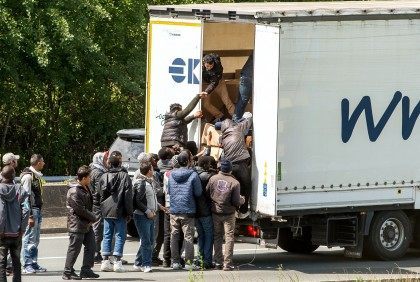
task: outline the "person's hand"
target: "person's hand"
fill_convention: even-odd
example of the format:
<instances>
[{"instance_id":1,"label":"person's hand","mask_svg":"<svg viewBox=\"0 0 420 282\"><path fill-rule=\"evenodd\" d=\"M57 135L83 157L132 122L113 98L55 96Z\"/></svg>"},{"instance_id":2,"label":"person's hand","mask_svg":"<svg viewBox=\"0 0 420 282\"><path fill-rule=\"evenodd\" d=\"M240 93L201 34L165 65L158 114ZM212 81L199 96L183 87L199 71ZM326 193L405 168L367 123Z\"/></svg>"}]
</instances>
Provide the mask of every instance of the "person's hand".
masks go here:
<instances>
[{"instance_id":1,"label":"person's hand","mask_svg":"<svg viewBox=\"0 0 420 282\"><path fill-rule=\"evenodd\" d=\"M151 211L147 213L147 218L152 219L155 217L155 213L152 211Z\"/></svg>"},{"instance_id":2,"label":"person's hand","mask_svg":"<svg viewBox=\"0 0 420 282\"><path fill-rule=\"evenodd\" d=\"M32 218L34 217L29 217L28 225L30 228L34 227L35 223L34 219Z\"/></svg>"},{"instance_id":3,"label":"person's hand","mask_svg":"<svg viewBox=\"0 0 420 282\"><path fill-rule=\"evenodd\" d=\"M167 214L169 214L169 208L162 206L162 211Z\"/></svg>"},{"instance_id":4,"label":"person's hand","mask_svg":"<svg viewBox=\"0 0 420 282\"><path fill-rule=\"evenodd\" d=\"M208 94L208 93L204 91L198 94L199 95L201 99L203 99L207 98Z\"/></svg>"},{"instance_id":5,"label":"person's hand","mask_svg":"<svg viewBox=\"0 0 420 282\"><path fill-rule=\"evenodd\" d=\"M201 110L196 112L195 111L194 116L195 118L199 118L203 117L203 114Z\"/></svg>"}]
</instances>

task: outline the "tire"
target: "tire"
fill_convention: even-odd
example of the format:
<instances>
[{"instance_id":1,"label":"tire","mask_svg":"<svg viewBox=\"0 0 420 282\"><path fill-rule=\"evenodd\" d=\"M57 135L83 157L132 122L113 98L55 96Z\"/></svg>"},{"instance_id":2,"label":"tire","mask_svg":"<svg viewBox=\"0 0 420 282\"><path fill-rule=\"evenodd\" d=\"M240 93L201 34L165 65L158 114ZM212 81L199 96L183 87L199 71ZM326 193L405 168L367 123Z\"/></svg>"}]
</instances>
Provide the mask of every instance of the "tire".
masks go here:
<instances>
[{"instance_id":1,"label":"tire","mask_svg":"<svg viewBox=\"0 0 420 282\"><path fill-rule=\"evenodd\" d=\"M400 258L405 255L409 247L412 237L412 225L406 214L402 211L383 211L376 214L373 218L369 234L366 239L364 249L367 255L375 259L384 260L395 260Z\"/></svg>"},{"instance_id":2,"label":"tire","mask_svg":"<svg viewBox=\"0 0 420 282\"><path fill-rule=\"evenodd\" d=\"M128 235L130 235L132 237L137 238L139 237L137 229L134 223L134 221L132 218L127 224L127 231Z\"/></svg>"},{"instance_id":3,"label":"tire","mask_svg":"<svg viewBox=\"0 0 420 282\"><path fill-rule=\"evenodd\" d=\"M286 251L291 253L302 254L310 254L316 250L320 246L312 244L311 240L311 236L310 227L303 227L303 236L300 238L294 238L290 228L283 228L279 229L279 241L278 243L279 247Z\"/></svg>"}]
</instances>

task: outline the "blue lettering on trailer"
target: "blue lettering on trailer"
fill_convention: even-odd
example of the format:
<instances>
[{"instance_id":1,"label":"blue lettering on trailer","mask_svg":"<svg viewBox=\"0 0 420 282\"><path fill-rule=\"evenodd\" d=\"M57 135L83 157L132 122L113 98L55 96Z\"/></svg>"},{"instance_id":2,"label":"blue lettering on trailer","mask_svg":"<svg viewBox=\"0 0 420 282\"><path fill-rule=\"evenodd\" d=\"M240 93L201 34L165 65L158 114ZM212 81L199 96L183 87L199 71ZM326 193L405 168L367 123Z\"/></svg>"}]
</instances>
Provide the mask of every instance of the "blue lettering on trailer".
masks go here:
<instances>
[{"instance_id":1,"label":"blue lettering on trailer","mask_svg":"<svg viewBox=\"0 0 420 282\"><path fill-rule=\"evenodd\" d=\"M410 115L410 99L406 96L403 97L401 91L396 91L390 103L375 127L374 123L370 96L364 96L351 115L349 116L349 99L343 99L341 103L341 113L342 117L341 128L341 137L343 142L346 143L350 140L355 126L362 112L364 111L369 139L372 143L376 141L399 103L402 99L402 137L405 141L410 137L416 122L420 114L420 101L416 106Z\"/></svg>"},{"instance_id":2,"label":"blue lettering on trailer","mask_svg":"<svg viewBox=\"0 0 420 282\"><path fill-rule=\"evenodd\" d=\"M195 74L194 75L194 71L201 61L198 59L187 58L188 65L183 58L178 58L174 59L171 66L169 66L169 74L171 74L173 80L177 83L182 83L185 79L187 76L187 83L190 84L199 84L199 80ZM185 76L184 69L185 71L185 66L187 66L187 73Z\"/></svg>"}]
</instances>

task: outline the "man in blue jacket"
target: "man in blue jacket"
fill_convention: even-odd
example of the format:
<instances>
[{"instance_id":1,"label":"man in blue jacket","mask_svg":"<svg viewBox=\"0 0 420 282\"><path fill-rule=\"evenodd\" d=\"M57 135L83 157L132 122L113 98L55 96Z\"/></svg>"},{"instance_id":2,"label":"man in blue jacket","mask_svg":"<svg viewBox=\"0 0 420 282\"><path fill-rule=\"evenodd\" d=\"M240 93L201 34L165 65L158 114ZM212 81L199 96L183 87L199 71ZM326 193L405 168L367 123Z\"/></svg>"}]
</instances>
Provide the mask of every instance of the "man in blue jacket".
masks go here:
<instances>
[{"instance_id":1,"label":"man in blue jacket","mask_svg":"<svg viewBox=\"0 0 420 282\"><path fill-rule=\"evenodd\" d=\"M186 263L185 268L187 270L192 270L197 268L193 265L194 253L194 244L193 242L196 207L195 198L201 196L202 192L201 182L198 173L188 167L191 161L190 155L189 151L183 150L178 156L179 169L173 170L169 177L168 184L168 193L170 197L170 214L171 236L171 243L172 265L173 269L181 269L180 258L179 245L178 243L181 230L184 232L185 244L185 259Z\"/></svg>"}]
</instances>

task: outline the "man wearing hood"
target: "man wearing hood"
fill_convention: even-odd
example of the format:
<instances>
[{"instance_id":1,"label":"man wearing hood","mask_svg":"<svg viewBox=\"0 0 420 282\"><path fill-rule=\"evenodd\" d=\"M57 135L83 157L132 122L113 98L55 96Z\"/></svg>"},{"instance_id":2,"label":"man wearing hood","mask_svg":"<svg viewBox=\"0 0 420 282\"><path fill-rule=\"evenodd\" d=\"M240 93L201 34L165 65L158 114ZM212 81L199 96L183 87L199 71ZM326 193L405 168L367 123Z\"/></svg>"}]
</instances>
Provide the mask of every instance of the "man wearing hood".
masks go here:
<instances>
[{"instance_id":1,"label":"man wearing hood","mask_svg":"<svg viewBox=\"0 0 420 282\"><path fill-rule=\"evenodd\" d=\"M202 193L201 181L197 173L188 167L190 163L190 153L185 150L179 154L177 158L180 168L172 171L169 177L168 184L168 193L170 197L170 213L171 235L171 241L172 269L181 269L180 259L179 242L180 230L184 231L185 245L185 262L186 260L185 270L192 270L197 268L193 265L194 254L194 242L193 242L196 208L195 197L199 197Z\"/></svg>"},{"instance_id":2,"label":"man wearing hood","mask_svg":"<svg viewBox=\"0 0 420 282\"><path fill-rule=\"evenodd\" d=\"M109 157L109 161L110 169L102 175L99 186L101 195L100 199L101 211L104 222L104 231L102 245L102 252L103 260L101 264L101 271L105 271L126 272L122 265L121 257L123 256L123 252L127 231L126 221L128 221L133 212L132 183L130 178L126 169L122 167L122 154L118 151L113 151ZM113 237L115 237L115 242L113 254L116 260L112 269L109 257L111 254L112 246L111 246Z\"/></svg>"},{"instance_id":3,"label":"man wearing hood","mask_svg":"<svg viewBox=\"0 0 420 282\"><path fill-rule=\"evenodd\" d=\"M96 152L93 157L92 162L89 166L91 170L90 177L90 188L92 193L93 201L93 211L97 218L97 221L93 225L93 230L95 237L95 263L101 263L103 259L101 255L101 244L103 237L103 219L101 214L100 203L100 191L99 182L102 175L107 171L105 157L107 152Z\"/></svg>"},{"instance_id":4,"label":"man wearing hood","mask_svg":"<svg viewBox=\"0 0 420 282\"><path fill-rule=\"evenodd\" d=\"M99 275L93 272L92 269L94 263L95 247L95 238L92 225L98 219L92 211L93 205L93 199L91 191L89 187L91 181L90 177L91 171L89 167L84 165L79 168L77 172L77 182L69 184L69 189L67 193L66 204L68 214L69 247L68 248L64 271L62 278L65 280L79 280L82 278L99 278ZM82 244L84 245L83 265L81 269L80 276L76 274L73 267L81 250Z\"/></svg>"},{"instance_id":5,"label":"man wearing hood","mask_svg":"<svg viewBox=\"0 0 420 282\"><path fill-rule=\"evenodd\" d=\"M24 272L29 274L39 272L44 272L47 270L38 264L38 247L40 239L40 234L42 218L42 213L41 211L43 203L41 190L42 188L42 175L41 171L44 167L45 163L43 157L39 154L35 154L31 156L30 162L31 166L24 169L21 174L21 184L23 188L29 195L30 211L29 221L23 238L22 251L21 257L24 265Z\"/></svg>"},{"instance_id":6,"label":"man wearing hood","mask_svg":"<svg viewBox=\"0 0 420 282\"><path fill-rule=\"evenodd\" d=\"M206 94L197 94L190 102L187 107L182 111L182 105L177 103L171 104L169 112L165 114L164 122L164 126L161 137L161 147L170 147L177 146L184 147L188 140L188 130L187 125L195 119L202 117L202 112L198 111L192 115L188 116L194 108L195 108L199 101L207 96Z\"/></svg>"},{"instance_id":7,"label":"man wearing hood","mask_svg":"<svg viewBox=\"0 0 420 282\"><path fill-rule=\"evenodd\" d=\"M28 194L18 184L14 184L15 172L14 168L8 165L3 168L1 173L2 179L0 185L0 231L0 281L7 281L6 274L6 258L9 251L11 255L13 268L13 281L21 281L21 270L20 255L22 240L21 242L21 237L26 228L28 220L29 212Z\"/></svg>"},{"instance_id":8,"label":"man wearing hood","mask_svg":"<svg viewBox=\"0 0 420 282\"><path fill-rule=\"evenodd\" d=\"M245 203L239 208L240 213L239 217L244 218L249 214L248 211L249 198L251 194L252 185L251 180L251 175L248 166L248 162L250 158L250 155L247 149L245 141L245 136L248 132L252 124L252 114L248 112L243 114L243 118L240 122L236 123L229 119L224 120L223 122L219 122L215 124L215 128L222 131L222 134L220 138L220 143L223 150L223 154L224 158L232 163L232 175L239 181L241 194L245 197Z\"/></svg>"}]
</instances>

